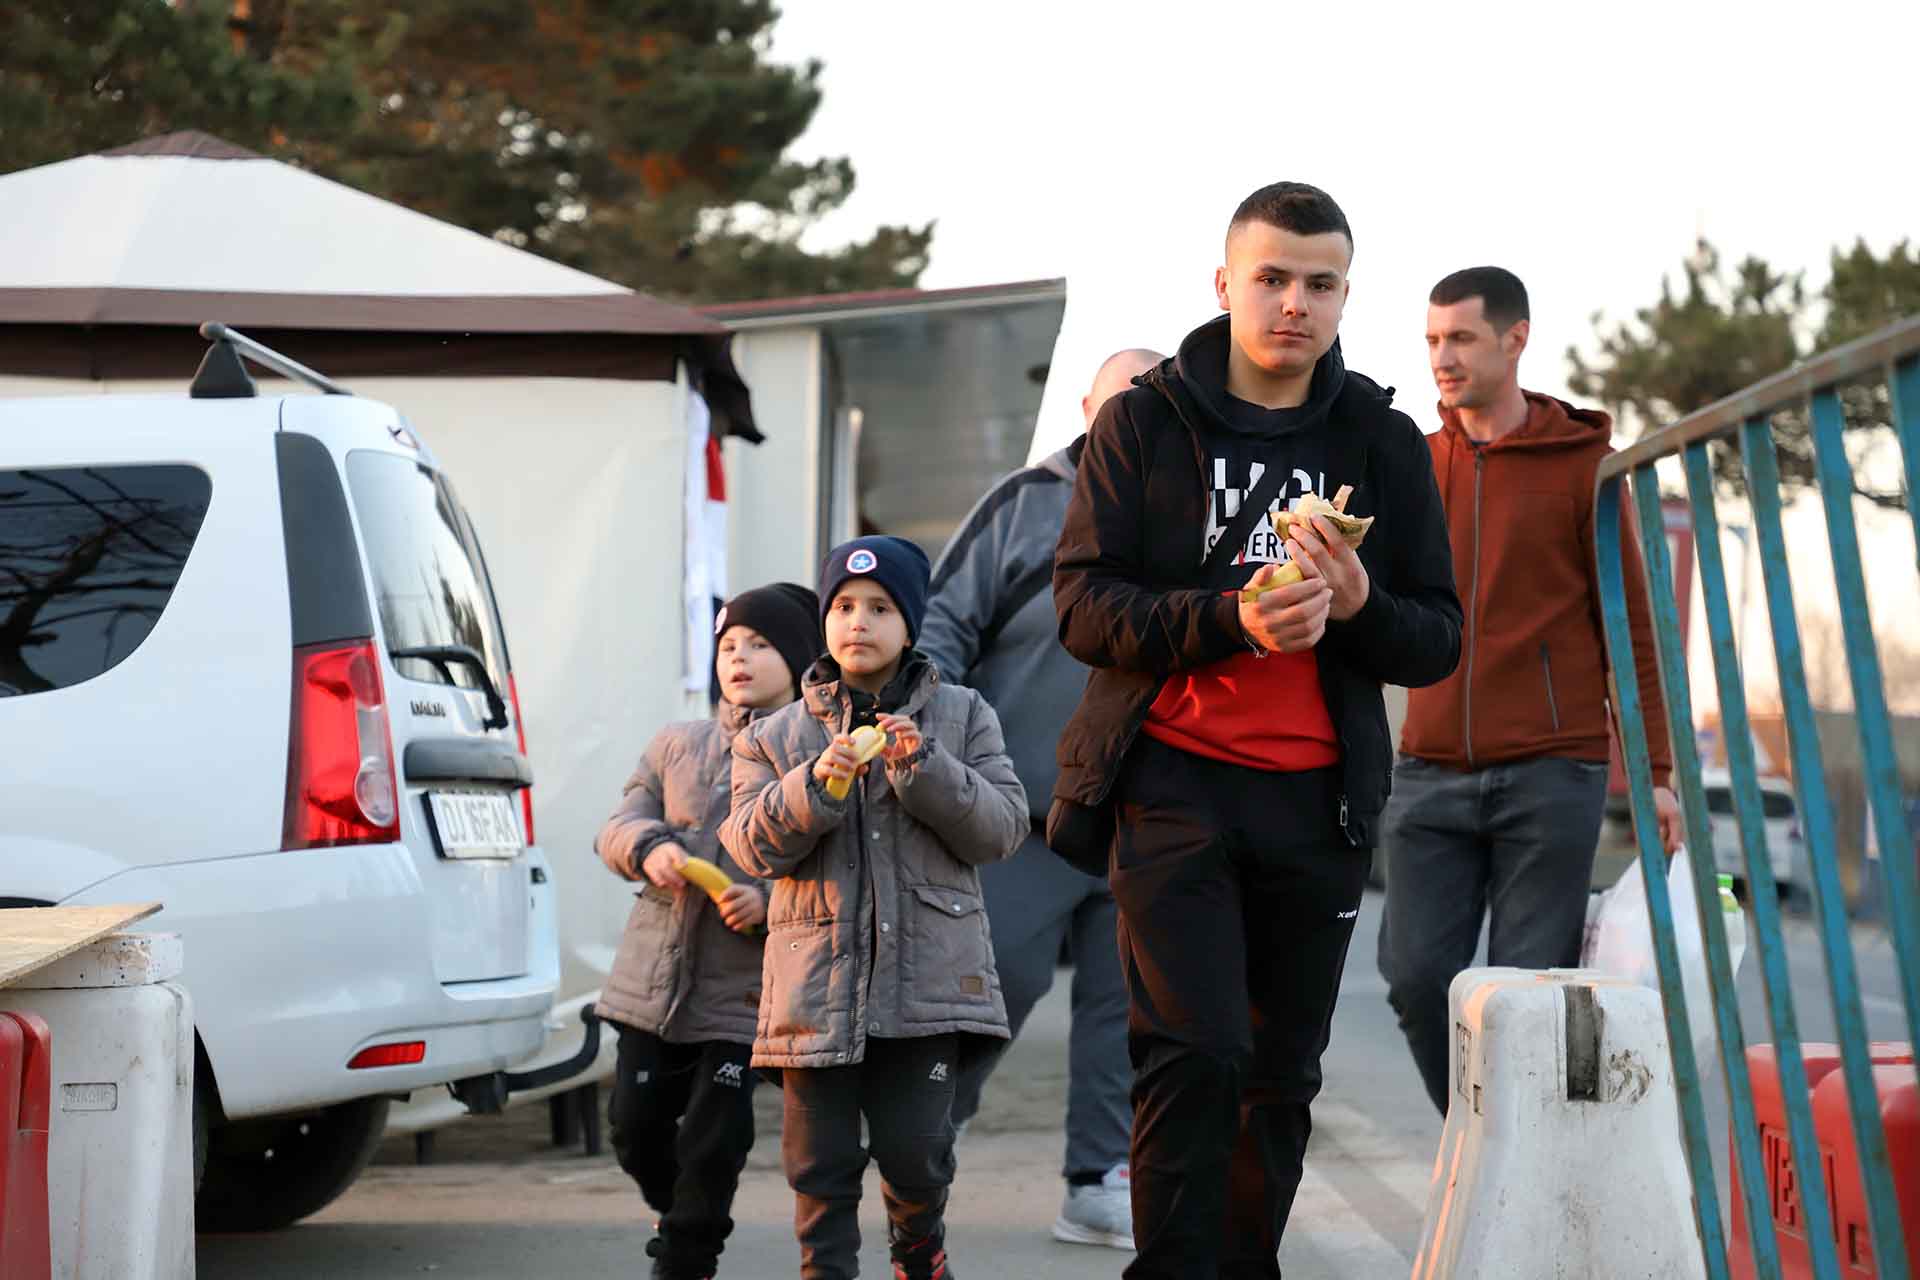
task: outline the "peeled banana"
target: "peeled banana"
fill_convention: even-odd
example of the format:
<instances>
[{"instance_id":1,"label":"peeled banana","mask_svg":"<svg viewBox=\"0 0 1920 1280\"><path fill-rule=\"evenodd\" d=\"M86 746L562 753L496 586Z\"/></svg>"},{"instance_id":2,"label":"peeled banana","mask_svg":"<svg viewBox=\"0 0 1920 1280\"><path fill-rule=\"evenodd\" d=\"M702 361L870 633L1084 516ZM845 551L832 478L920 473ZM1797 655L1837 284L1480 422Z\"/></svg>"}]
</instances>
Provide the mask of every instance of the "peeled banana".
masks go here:
<instances>
[{"instance_id":1,"label":"peeled banana","mask_svg":"<svg viewBox=\"0 0 1920 1280\"><path fill-rule=\"evenodd\" d=\"M1248 586L1242 589L1239 597L1243 603L1256 601L1267 592L1304 579L1304 574L1296 564L1290 561L1279 566L1273 574L1263 583Z\"/></svg>"},{"instance_id":2,"label":"peeled banana","mask_svg":"<svg viewBox=\"0 0 1920 1280\"><path fill-rule=\"evenodd\" d=\"M718 903L722 895L733 883L730 877L714 863L695 856L688 856L679 870L683 878L701 889L713 900Z\"/></svg>"},{"instance_id":3,"label":"peeled banana","mask_svg":"<svg viewBox=\"0 0 1920 1280\"><path fill-rule=\"evenodd\" d=\"M876 726L862 725L852 732L851 741L859 764L867 763L886 749L889 744L888 735ZM837 800L845 799L851 788L851 779L836 778L829 781L826 788L830 796Z\"/></svg>"}]
</instances>

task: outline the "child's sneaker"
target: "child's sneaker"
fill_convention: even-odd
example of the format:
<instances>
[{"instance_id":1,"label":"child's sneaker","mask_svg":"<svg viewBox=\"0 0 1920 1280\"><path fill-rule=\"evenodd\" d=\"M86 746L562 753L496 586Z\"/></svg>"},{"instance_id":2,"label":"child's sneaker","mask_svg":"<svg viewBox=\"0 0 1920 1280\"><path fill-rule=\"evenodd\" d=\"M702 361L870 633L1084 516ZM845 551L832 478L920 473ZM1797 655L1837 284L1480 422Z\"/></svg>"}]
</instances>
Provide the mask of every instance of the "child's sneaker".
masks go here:
<instances>
[{"instance_id":1,"label":"child's sneaker","mask_svg":"<svg viewBox=\"0 0 1920 1280\"><path fill-rule=\"evenodd\" d=\"M941 1234L926 1237L912 1244L895 1243L892 1247L892 1280L956 1280L955 1274L948 1265Z\"/></svg>"},{"instance_id":2,"label":"child's sneaker","mask_svg":"<svg viewBox=\"0 0 1920 1280\"><path fill-rule=\"evenodd\" d=\"M1129 1172L1127 1164L1118 1164L1098 1184L1068 1187L1062 1209L1051 1229L1053 1237L1064 1242L1105 1246L1129 1250L1135 1249L1131 1209Z\"/></svg>"}]
</instances>

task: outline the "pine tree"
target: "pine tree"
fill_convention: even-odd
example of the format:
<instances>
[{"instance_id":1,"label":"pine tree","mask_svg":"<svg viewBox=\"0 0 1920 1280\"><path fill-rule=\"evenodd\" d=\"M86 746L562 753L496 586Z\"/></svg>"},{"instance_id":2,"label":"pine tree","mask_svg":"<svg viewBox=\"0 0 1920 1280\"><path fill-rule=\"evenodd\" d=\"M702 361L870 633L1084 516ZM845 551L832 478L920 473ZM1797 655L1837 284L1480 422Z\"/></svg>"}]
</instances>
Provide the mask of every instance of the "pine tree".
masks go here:
<instances>
[{"instance_id":1,"label":"pine tree","mask_svg":"<svg viewBox=\"0 0 1920 1280\"><path fill-rule=\"evenodd\" d=\"M1667 425L1794 363L1872 332L1906 315L1920 313L1920 256L1903 240L1880 259L1862 242L1831 255L1828 282L1810 298L1800 273L1778 273L1762 259L1749 256L1728 274L1715 248L1703 240L1683 267L1681 289L1663 277L1658 301L1637 311L1632 322L1607 325L1595 314L1599 354L1591 359L1575 346L1567 350L1570 390L1607 405L1630 431L1640 432ZM1787 496L1816 483L1809 419L1802 406L1776 413L1773 423L1778 463ZM1849 436L1863 439L1856 455L1891 428L1890 406L1882 375L1876 372L1841 390ZM1908 500L1897 476L1885 466L1855 466L1855 491L1881 506L1902 509ZM1744 472L1734 448L1717 446L1711 451L1717 477L1729 493L1744 493Z\"/></svg>"},{"instance_id":2,"label":"pine tree","mask_svg":"<svg viewBox=\"0 0 1920 1280\"><path fill-rule=\"evenodd\" d=\"M802 162L787 156L822 100L822 65L787 66L768 60L777 10L769 0L418 0L402 7L370 0L264 0L170 8L154 0L102 0L91 20L18 14L0 23L0 168L43 162L173 128L205 128L430 214L651 293L697 301L913 285L926 266L933 227L881 227L867 240L822 253L801 247L800 237L853 191L854 167L844 156ZM87 125L42 137L43 123L71 116Z\"/></svg>"}]
</instances>

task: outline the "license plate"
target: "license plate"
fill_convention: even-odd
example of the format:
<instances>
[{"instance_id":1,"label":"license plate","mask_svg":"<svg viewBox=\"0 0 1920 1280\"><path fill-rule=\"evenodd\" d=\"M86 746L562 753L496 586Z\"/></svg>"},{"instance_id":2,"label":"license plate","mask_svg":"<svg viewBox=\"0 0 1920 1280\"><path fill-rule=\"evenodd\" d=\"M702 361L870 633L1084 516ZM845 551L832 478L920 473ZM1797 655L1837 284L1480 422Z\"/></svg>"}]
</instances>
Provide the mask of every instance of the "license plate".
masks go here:
<instances>
[{"instance_id":1,"label":"license plate","mask_svg":"<svg viewBox=\"0 0 1920 1280\"><path fill-rule=\"evenodd\" d=\"M518 807L512 794L493 791L479 792L430 791L426 794L435 838L440 854L449 858L511 858L517 856L525 846Z\"/></svg>"}]
</instances>

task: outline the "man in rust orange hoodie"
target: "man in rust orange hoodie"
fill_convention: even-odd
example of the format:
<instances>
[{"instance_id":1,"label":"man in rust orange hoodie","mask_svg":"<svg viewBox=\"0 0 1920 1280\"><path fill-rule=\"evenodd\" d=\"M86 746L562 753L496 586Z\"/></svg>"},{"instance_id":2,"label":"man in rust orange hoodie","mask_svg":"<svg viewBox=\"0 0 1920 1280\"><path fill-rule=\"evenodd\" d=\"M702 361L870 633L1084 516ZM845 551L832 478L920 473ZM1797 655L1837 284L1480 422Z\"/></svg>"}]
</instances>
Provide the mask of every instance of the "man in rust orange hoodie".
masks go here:
<instances>
[{"instance_id":1,"label":"man in rust orange hoodie","mask_svg":"<svg viewBox=\"0 0 1920 1280\"><path fill-rule=\"evenodd\" d=\"M1426 334L1444 427L1428 438L1451 539L1455 576L1465 612L1461 660L1452 676L1411 692L1384 827L1388 890L1379 943L1379 967L1429 1095L1444 1115L1448 1102L1448 988L1453 977L1472 962L1485 916L1490 965L1535 968L1577 965L1608 774L1608 663L1602 628L1593 531L1595 468L1610 451L1610 417L1520 388L1516 372L1530 326L1527 294L1519 278L1499 267L1476 267L1448 275L1431 292ZM1680 842L1680 813L1670 786L1671 759L1639 555L1629 541L1625 575L1639 687L1651 736L1660 827L1669 852Z\"/></svg>"}]
</instances>

